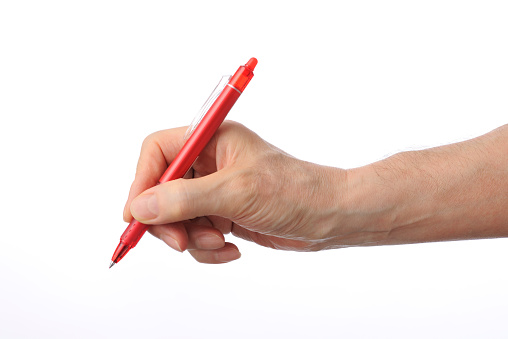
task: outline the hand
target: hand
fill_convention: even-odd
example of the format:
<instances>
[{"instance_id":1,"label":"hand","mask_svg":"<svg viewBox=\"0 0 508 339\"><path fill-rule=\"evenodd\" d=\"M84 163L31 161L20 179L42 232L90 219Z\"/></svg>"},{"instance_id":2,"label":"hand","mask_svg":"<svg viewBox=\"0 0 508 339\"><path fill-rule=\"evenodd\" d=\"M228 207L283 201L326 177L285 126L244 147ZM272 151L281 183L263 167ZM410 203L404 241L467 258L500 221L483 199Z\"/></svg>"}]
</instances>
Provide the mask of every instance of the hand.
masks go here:
<instances>
[{"instance_id":1,"label":"hand","mask_svg":"<svg viewBox=\"0 0 508 339\"><path fill-rule=\"evenodd\" d=\"M182 146L186 128L171 129L155 133L146 138L143 144L135 176L124 211L124 220L129 222L133 216L143 223L152 225L148 231L174 249L181 251L188 250L197 261L205 263L221 263L238 259L241 254L235 245L225 242L224 235L231 232L236 236L264 246L279 249L301 251L311 251L338 246L335 242L335 226L339 223L341 206L346 190L346 171L317 165L295 159L265 141L245 127L237 123L225 121L196 161L190 176L153 187Z\"/></svg>"},{"instance_id":2,"label":"hand","mask_svg":"<svg viewBox=\"0 0 508 339\"><path fill-rule=\"evenodd\" d=\"M198 262L219 263L238 259L240 255L237 246L224 242L224 234L229 233L264 246L283 250L312 251L333 248L496 237L508 237L508 156L508 124L476 139L426 150L400 153L378 162L351 171L316 165L293 158L260 138L245 127L233 122L225 122L197 160L190 176L153 187L182 146L185 128L162 131L149 136L143 144L136 175L124 212L124 219L129 222L133 215L141 222L152 225L150 232L163 240L171 247L180 251L187 249Z\"/></svg>"}]
</instances>

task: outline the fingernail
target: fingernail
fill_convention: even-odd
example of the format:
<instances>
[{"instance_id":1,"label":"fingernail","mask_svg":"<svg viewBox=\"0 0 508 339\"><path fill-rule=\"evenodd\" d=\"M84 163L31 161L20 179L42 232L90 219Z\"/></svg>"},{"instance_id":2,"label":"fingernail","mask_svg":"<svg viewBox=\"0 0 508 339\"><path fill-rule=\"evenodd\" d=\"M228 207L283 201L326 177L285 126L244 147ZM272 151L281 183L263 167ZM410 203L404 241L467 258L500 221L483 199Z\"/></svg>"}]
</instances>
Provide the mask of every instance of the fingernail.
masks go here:
<instances>
[{"instance_id":1,"label":"fingernail","mask_svg":"<svg viewBox=\"0 0 508 339\"><path fill-rule=\"evenodd\" d=\"M166 243L167 245L176 250L180 252L182 252L182 251L177 241L173 238L168 235L164 234L160 234L160 239Z\"/></svg>"},{"instance_id":2,"label":"fingernail","mask_svg":"<svg viewBox=\"0 0 508 339\"><path fill-rule=\"evenodd\" d=\"M232 250L234 249L226 251L221 251L216 254L216 257L217 261L224 263L239 259L241 256L240 252L237 250Z\"/></svg>"},{"instance_id":3,"label":"fingernail","mask_svg":"<svg viewBox=\"0 0 508 339\"><path fill-rule=\"evenodd\" d=\"M141 221L154 219L158 216L159 210L157 199L155 194L144 194L134 199L131 205L131 212L135 219Z\"/></svg>"},{"instance_id":4,"label":"fingernail","mask_svg":"<svg viewBox=\"0 0 508 339\"><path fill-rule=\"evenodd\" d=\"M222 248L224 245L224 240L220 237L216 235L210 234L206 234L208 235L203 235L197 238L196 238L195 242L197 247L201 249L213 249Z\"/></svg>"}]
</instances>

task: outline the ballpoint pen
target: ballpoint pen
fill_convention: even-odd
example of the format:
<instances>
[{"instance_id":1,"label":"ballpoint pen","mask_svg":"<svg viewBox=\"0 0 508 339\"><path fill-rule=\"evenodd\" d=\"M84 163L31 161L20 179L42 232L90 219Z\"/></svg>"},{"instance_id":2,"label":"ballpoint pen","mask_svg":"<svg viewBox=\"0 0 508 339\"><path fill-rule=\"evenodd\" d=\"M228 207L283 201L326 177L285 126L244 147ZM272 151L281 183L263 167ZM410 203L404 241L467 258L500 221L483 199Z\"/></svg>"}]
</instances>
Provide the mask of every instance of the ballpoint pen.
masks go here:
<instances>
[{"instance_id":1,"label":"ballpoint pen","mask_svg":"<svg viewBox=\"0 0 508 339\"><path fill-rule=\"evenodd\" d=\"M187 133L188 137L182 148L171 163L159 180L159 184L183 177L191 167L198 156L210 140L225 118L254 75L253 71L257 63L257 59L251 58L244 66L240 66L236 72L232 77L227 77L228 83L221 81L214 92L209 98L202 109L201 119L195 125L190 127ZM150 226L133 219L128 226L122 235L119 243L114 253L111 261L110 268L124 257L130 249L134 248L149 227Z\"/></svg>"}]
</instances>

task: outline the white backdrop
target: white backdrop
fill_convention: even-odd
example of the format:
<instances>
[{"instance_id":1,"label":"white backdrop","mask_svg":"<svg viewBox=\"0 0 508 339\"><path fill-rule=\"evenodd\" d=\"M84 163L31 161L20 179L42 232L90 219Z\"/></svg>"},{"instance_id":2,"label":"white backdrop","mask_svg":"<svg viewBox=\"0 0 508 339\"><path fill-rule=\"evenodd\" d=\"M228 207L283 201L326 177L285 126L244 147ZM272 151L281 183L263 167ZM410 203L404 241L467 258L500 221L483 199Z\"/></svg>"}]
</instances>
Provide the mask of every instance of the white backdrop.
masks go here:
<instances>
[{"instance_id":1,"label":"white backdrop","mask_svg":"<svg viewBox=\"0 0 508 339\"><path fill-rule=\"evenodd\" d=\"M258 247L230 236L226 237L241 249L243 258L230 264L214 266L195 263L188 253L179 254L147 234L120 264L108 271L109 260L123 230L122 212L143 138L154 131L188 124L223 74L232 73L252 56L260 60L253 80L228 117L241 122L278 147L299 158L322 164L347 168L361 166L403 150L440 145L478 136L508 122L508 6L505 1L138 1L0 1L0 145L1 149L0 320L0 338L368 338L507 338L508 239L346 249L313 253L282 252Z\"/></svg>"}]
</instances>

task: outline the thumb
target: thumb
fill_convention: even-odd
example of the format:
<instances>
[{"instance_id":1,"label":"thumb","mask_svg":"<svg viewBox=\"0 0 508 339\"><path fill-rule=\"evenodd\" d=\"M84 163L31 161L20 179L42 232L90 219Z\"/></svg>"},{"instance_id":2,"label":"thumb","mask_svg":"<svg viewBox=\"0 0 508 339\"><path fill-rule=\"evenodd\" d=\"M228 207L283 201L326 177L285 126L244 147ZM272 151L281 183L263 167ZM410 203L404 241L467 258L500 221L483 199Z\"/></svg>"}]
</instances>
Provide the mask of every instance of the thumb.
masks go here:
<instances>
[{"instance_id":1,"label":"thumb","mask_svg":"<svg viewBox=\"0 0 508 339\"><path fill-rule=\"evenodd\" d=\"M139 221L146 224L163 224L192 219L201 216L216 215L226 217L230 217L234 209L233 194L229 194L230 190L224 188L228 182L228 176L220 171L203 177L190 179L178 179L164 183L146 190L133 200L130 207L131 212L134 218Z\"/></svg>"}]
</instances>

